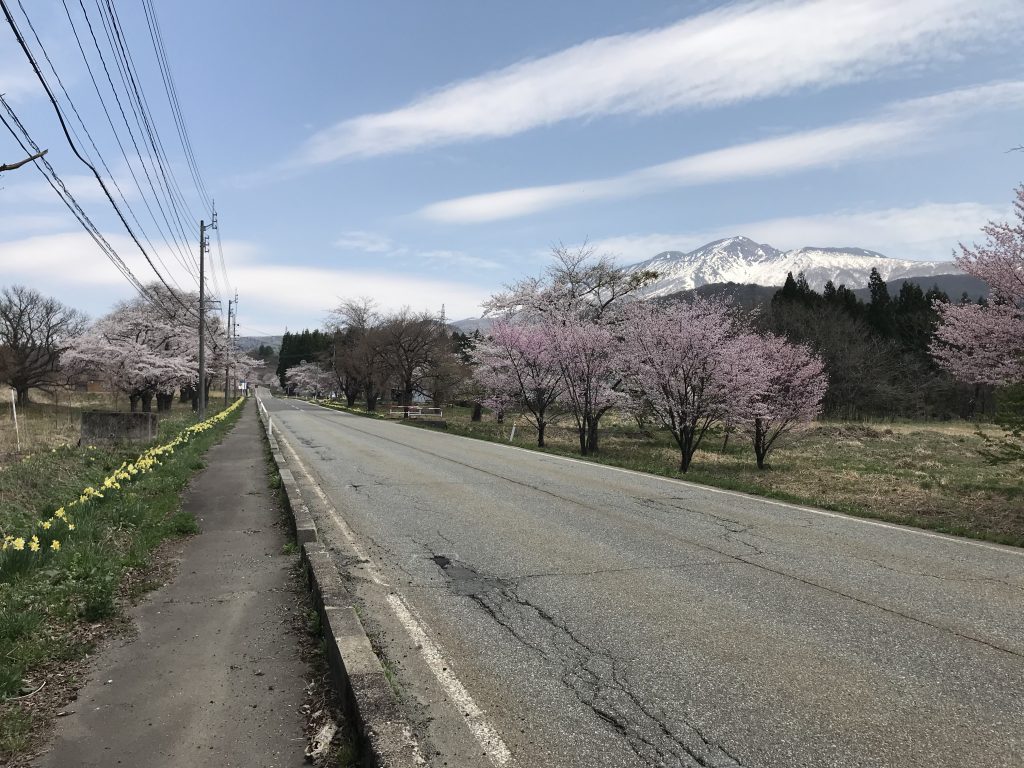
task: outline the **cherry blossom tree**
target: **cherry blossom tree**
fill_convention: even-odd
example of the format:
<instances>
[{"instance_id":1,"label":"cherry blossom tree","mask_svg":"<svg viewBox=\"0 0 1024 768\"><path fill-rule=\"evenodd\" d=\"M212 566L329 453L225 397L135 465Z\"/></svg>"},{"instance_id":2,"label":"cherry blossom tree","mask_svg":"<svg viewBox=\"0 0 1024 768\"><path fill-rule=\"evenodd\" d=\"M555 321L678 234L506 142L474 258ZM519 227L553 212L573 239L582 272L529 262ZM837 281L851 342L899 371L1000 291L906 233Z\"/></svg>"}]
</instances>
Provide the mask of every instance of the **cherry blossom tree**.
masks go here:
<instances>
[{"instance_id":1,"label":"cherry blossom tree","mask_svg":"<svg viewBox=\"0 0 1024 768\"><path fill-rule=\"evenodd\" d=\"M998 303L985 306L974 304L937 304L941 321L935 332L931 353L936 362L958 380L972 384L1002 385L1024 381L1024 315L1019 307L1013 304Z\"/></svg>"},{"instance_id":2,"label":"cherry blossom tree","mask_svg":"<svg viewBox=\"0 0 1024 768\"><path fill-rule=\"evenodd\" d=\"M562 369L547 327L539 324L522 324L501 320L494 323L486 340L478 345L473 354L477 366L474 376L486 395L485 404L498 410L516 405L524 409L537 431L538 447L544 447L549 410L563 392Z\"/></svg>"},{"instance_id":3,"label":"cherry blossom tree","mask_svg":"<svg viewBox=\"0 0 1024 768\"><path fill-rule=\"evenodd\" d=\"M498 356L480 359L473 371L473 381L480 397L479 403L493 411L497 422L502 423L507 412L520 406L519 392L515 385L514 375L511 371L507 362Z\"/></svg>"},{"instance_id":4,"label":"cherry blossom tree","mask_svg":"<svg viewBox=\"0 0 1024 768\"><path fill-rule=\"evenodd\" d=\"M597 436L600 420L608 410L624 401L624 395L618 388L622 378L616 354L616 337L608 327L571 314L567 316L549 318L544 331L550 341L550 349L561 375L562 391L558 399L572 415L577 426L581 455L588 455L597 451Z\"/></svg>"},{"instance_id":5,"label":"cherry blossom tree","mask_svg":"<svg viewBox=\"0 0 1024 768\"><path fill-rule=\"evenodd\" d=\"M118 304L113 311L96 321L73 345L66 354L67 363L105 379L112 388L127 395L133 412L141 405L142 411L150 411L155 397L158 410L169 410L176 390L184 388L198 392L198 294L171 293L165 286L149 285L146 298L140 297ZM215 375L225 367L227 347L225 330L219 316L207 311L206 328L208 374L204 386L208 389Z\"/></svg>"},{"instance_id":6,"label":"cherry blossom tree","mask_svg":"<svg viewBox=\"0 0 1024 768\"><path fill-rule=\"evenodd\" d=\"M335 378L333 374L322 367L319 363L302 361L299 365L289 368L285 375L286 382L290 390L301 395L311 395L315 397L319 397L333 389L335 385Z\"/></svg>"},{"instance_id":7,"label":"cherry blossom tree","mask_svg":"<svg viewBox=\"0 0 1024 768\"><path fill-rule=\"evenodd\" d=\"M658 276L652 271L629 272L617 265L611 255L598 253L587 243L575 248L559 245L552 248L552 262L541 277L533 277L518 281L492 297L484 306L488 313L505 317L516 316L521 319L535 322L550 318L556 313L562 317L569 315L599 323L613 320L617 311L635 297L638 291Z\"/></svg>"},{"instance_id":8,"label":"cherry blossom tree","mask_svg":"<svg viewBox=\"0 0 1024 768\"><path fill-rule=\"evenodd\" d=\"M158 408L162 410L176 388L196 382L197 368L192 362L188 342L184 339L181 326L174 318L163 315L141 297L135 300L121 303L109 314L99 319L81 336L77 339L67 353L68 363L89 370L107 381L111 388L128 396L132 412L141 404L143 411L150 411L153 397L159 395Z\"/></svg>"},{"instance_id":9,"label":"cherry blossom tree","mask_svg":"<svg viewBox=\"0 0 1024 768\"><path fill-rule=\"evenodd\" d=\"M956 378L969 383L1003 385L1024 381L1024 185L1017 188L1014 204L1015 222L989 222L982 230L986 236L986 243L972 248L962 245L956 263L965 272L985 281L991 287L992 299L988 306L939 304L940 321L931 350L936 361Z\"/></svg>"},{"instance_id":10,"label":"cherry blossom tree","mask_svg":"<svg viewBox=\"0 0 1024 768\"><path fill-rule=\"evenodd\" d=\"M630 306L623 323L619 358L629 391L670 431L680 451L680 472L687 472L698 447L710 427L730 415L738 402L747 402L759 379L752 357L744 346L745 336L731 308L721 301L697 298L691 302L660 306L645 302Z\"/></svg>"},{"instance_id":11,"label":"cherry blossom tree","mask_svg":"<svg viewBox=\"0 0 1024 768\"><path fill-rule=\"evenodd\" d=\"M828 387L823 361L805 346L792 343L783 337L772 334L763 335L744 334L737 338L740 354L746 353L748 359L738 363L746 372L743 376L749 385L746 398L741 395L732 405L734 423L752 439L758 469L764 469L766 459L782 435L795 431L809 424L821 411L821 405Z\"/></svg>"},{"instance_id":12,"label":"cherry blossom tree","mask_svg":"<svg viewBox=\"0 0 1024 768\"><path fill-rule=\"evenodd\" d=\"M620 392L621 378L614 364L615 329L627 307L636 300L637 292L658 276L652 271L626 272L609 254L598 254L592 246L585 244L575 248L559 245L552 249L553 260L542 276L519 281L492 297L484 306L488 313L522 322L546 326L553 342L550 348L558 358L564 385L561 401L574 416L582 435L581 454L586 455L598 451L598 430L601 418L614 405L624 400Z\"/></svg>"}]
</instances>

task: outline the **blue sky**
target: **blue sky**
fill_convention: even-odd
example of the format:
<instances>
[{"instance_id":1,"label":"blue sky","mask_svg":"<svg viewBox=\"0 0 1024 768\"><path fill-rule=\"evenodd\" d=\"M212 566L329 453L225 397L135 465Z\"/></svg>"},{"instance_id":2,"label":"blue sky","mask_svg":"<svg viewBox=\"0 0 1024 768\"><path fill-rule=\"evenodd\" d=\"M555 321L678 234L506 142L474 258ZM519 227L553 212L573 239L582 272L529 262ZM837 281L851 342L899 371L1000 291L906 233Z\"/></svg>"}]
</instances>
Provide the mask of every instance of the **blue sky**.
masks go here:
<instances>
[{"instance_id":1,"label":"blue sky","mask_svg":"<svg viewBox=\"0 0 1024 768\"><path fill-rule=\"evenodd\" d=\"M1006 151L1024 143L1024 70L1019 52L1024 6L1019 0L807 0L751 3L477 2L296 3L176 1L157 8L179 96L205 183L217 202L228 278L241 300L240 332L257 334L318 325L342 297L373 296L383 308L446 309L451 319L478 313L477 304L505 282L542 270L551 244L589 242L630 264L667 249L686 250L718 237L743 234L784 249L814 244L859 246L900 258L946 260L959 240L973 240L986 219L1007 216L1013 188L1024 179L1024 154ZM97 315L133 291L30 167L0 178L0 283L25 282ZM86 209L141 279L154 278L84 167L74 158L9 29L0 27L0 89ZM102 112L60 3L34 0L25 7L90 133L135 209L144 210L124 160ZM204 215L179 148L156 66L140 0L115 3L175 172L196 216ZM185 287L193 279L141 215L169 274ZM1 134L0 157L9 162L21 152L7 133ZM80 11L70 2L80 33L86 30Z\"/></svg>"}]
</instances>

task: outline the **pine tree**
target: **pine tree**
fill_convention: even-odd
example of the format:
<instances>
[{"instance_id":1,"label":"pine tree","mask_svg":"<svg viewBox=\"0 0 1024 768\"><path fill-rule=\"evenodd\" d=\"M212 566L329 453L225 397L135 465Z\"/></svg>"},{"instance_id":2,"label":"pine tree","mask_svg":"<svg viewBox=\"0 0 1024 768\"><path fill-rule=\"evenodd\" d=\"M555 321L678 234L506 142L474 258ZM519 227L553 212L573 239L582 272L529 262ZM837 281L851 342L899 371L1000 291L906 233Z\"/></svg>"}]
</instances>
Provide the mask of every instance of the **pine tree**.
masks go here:
<instances>
[{"instance_id":1,"label":"pine tree","mask_svg":"<svg viewBox=\"0 0 1024 768\"><path fill-rule=\"evenodd\" d=\"M893 303L889 293L887 285L876 268L872 268L870 275L868 288L871 296L871 301L867 309L867 319L873 330L883 338L893 338L895 322Z\"/></svg>"}]
</instances>

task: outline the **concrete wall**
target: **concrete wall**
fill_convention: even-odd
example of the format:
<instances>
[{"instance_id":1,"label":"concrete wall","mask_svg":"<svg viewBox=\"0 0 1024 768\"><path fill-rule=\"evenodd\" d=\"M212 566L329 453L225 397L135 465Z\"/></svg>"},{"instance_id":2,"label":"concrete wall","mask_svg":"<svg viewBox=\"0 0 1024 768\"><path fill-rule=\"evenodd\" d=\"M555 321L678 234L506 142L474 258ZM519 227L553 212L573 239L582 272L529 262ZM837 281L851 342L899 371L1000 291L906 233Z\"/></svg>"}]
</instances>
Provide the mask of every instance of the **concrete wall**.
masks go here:
<instances>
[{"instance_id":1,"label":"concrete wall","mask_svg":"<svg viewBox=\"0 0 1024 768\"><path fill-rule=\"evenodd\" d=\"M141 413L90 411L83 411L81 417L81 443L85 444L134 442L143 443L152 441L158 434L158 417L156 413Z\"/></svg>"}]
</instances>

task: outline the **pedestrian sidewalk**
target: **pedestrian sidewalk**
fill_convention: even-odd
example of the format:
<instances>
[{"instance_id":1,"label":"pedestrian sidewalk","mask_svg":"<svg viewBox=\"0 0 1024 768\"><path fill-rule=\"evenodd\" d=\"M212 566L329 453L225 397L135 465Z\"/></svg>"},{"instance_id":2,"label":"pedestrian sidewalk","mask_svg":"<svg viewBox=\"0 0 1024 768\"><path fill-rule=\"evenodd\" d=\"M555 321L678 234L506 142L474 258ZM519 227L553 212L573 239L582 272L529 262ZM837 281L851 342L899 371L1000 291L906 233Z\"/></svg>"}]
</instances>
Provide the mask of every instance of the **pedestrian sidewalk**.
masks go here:
<instances>
[{"instance_id":1,"label":"pedestrian sidewalk","mask_svg":"<svg viewBox=\"0 0 1024 768\"><path fill-rule=\"evenodd\" d=\"M59 720L52 749L37 762L41 768L130 766L134 768L195 767L277 768L303 765L304 737L301 709L308 667L300 658L299 644L289 629L296 603L288 574L294 558L281 553L286 539L268 481L255 402L249 402L228 437L206 455L208 467L195 477L183 500L184 509L196 515L202 533L182 543L177 577L130 612L139 630L137 638L109 649L96 658L92 678L69 708L73 713Z\"/></svg>"}]
</instances>

